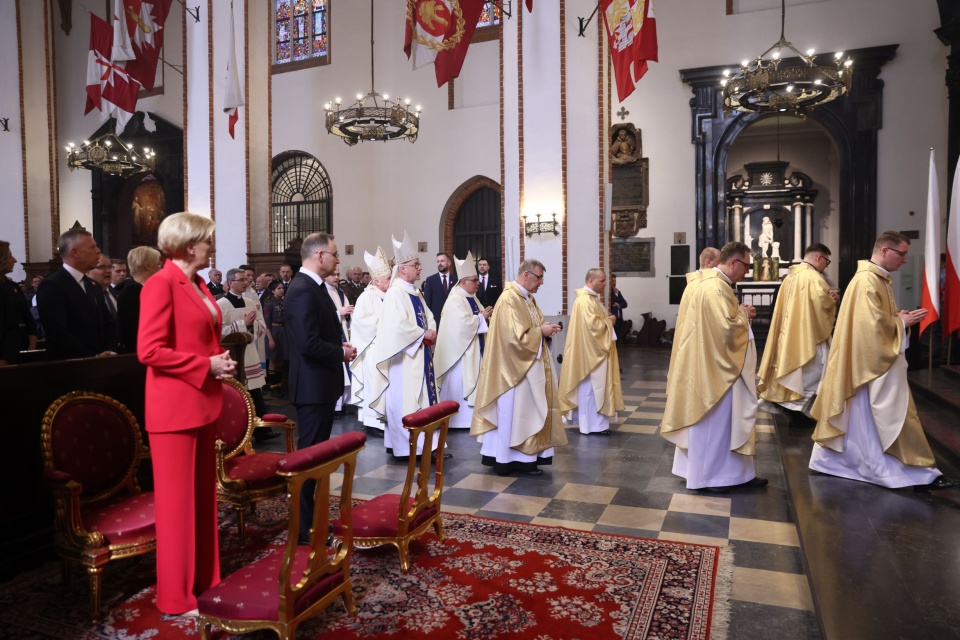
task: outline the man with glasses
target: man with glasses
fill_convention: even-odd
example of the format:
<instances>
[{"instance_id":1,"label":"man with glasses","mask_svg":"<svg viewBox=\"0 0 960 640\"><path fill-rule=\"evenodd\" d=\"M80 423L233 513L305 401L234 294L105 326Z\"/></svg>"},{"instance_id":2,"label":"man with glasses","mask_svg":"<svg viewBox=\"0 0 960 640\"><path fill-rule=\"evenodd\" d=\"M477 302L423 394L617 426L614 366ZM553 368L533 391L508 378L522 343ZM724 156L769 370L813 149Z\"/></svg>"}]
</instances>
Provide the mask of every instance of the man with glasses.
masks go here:
<instances>
[{"instance_id":1,"label":"man with glasses","mask_svg":"<svg viewBox=\"0 0 960 640\"><path fill-rule=\"evenodd\" d=\"M876 239L871 260L859 261L857 271L847 288L840 308L826 370L812 413L818 421L813 436L815 443L809 466L814 471L891 488L914 486L919 490L944 489L957 486L957 481L943 477L935 466L935 459L924 434L907 382L907 364L903 354L909 342L909 329L928 313L923 308L911 311L897 309L890 275L906 262L910 240L900 232L886 231Z\"/></svg>"},{"instance_id":2,"label":"man with glasses","mask_svg":"<svg viewBox=\"0 0 960 640\"><path fill-rule=\"evenodd\" d=\"M450 293L443 308L444 324L438 331L438 339L435 354L435 370L438 383L440 400L453 400L461 404L459 413L451 417L449 427L467 429L471 426L477 386L488 327L488 321L494 309L490 306L484 307L478 298L479 276L472 253L468 251L464 260L454 258L459 278L456 286Z\"/></svg>"},{"instance_id":3,"label":"man with glasses","mask_svg":"<svg viewBox=\"0 0 960 640\"><path fill-rule=\"evenodd\" d=\"M302 266L297 276L292 279L285 295L285 330L289 345L290 367L290 399L297 411L298 433L298 449L303 449L329 439L333 427L335 407L344 390L344 363L350 363L356 356L356 349L343 339L339 317L332 300L325 290L323 278L333 274L339 262L337 247L333 236L325 233L312 233L305 238L300 248ZM308 540L313 513L313 486L308 482L301 495L301 527L298 541L302 544Z\"/></svg>"},{"instance_id":4,"label":"man with glasses","mask_svg":"<svg viewBox=\"0 0 960 640\"><path fill-rule=\"evenodd\" d=\"M388 453L401 460L436 449L436 439L428 445L421 440L411 452L408 433L402 423L402 417L437 403L435 380L431 347L436 341L436 324L433 315L420 291L413 284L419 280L422 267L416 247L405 230L402 243L392 237L395 257L394 279L384 296L383 312L378 325L372 356L377 371L369 382L370 406L373 411L386 418L384 445Z\"/></svg>"},{"instance_id":5,"label":"man with glasses","mask_svg":"<svg viewBox=\"0 0 960 640\"><path fill-rule=\"evenodd\" d=\"M755 383L756 353L750 324L756 312L752 306L740 305L733 288L750 270L750 248L741 242L730 242L720 249L719 265L702 273L696 285L684 294L685 316L676 331L668 376L667 395L661 432L664 438L676 445L673 473L685 479L687 488L713 493L724 493L734 487L763 487L768 481L756 476L754 461L756 436L755 427L757 400Z\"/></svg>"},{"instance_id":6,"label":"man with glasses","mask_svg":"<svg viewBox=\"0 0 960 640\"><path fill-rule=\"evenodd\" d=\"M544 474L540 466L552 464L554 447L568 444L560 418L557 387L546 339L551 338L563 328L559 325L546 322L533 296L543 283L545 268L541 262L529 258L521 264L515 281L505 284L490 323L478 384L473 421L470 434L481 442L481 461L500 475L516 473L538 476Z\"/></svg>"},{"instance_id":7,"label":"man with glasses","mask_svg":"<svg viewBox=\"0 0 960 640\"><path fill-rule=\"evenodd\" d=\"M760 381L758 388L760 397L767 402L777 404L791 412L800 412L807 417L819 385L828 356L836 311L838 292L830 287L823 275L824 270L830 265L830 250L822 243L813 243L806 249L802 263L791 267L779 290L771 321L769 334L758 374Z\"/></svg>"}]
</instances>

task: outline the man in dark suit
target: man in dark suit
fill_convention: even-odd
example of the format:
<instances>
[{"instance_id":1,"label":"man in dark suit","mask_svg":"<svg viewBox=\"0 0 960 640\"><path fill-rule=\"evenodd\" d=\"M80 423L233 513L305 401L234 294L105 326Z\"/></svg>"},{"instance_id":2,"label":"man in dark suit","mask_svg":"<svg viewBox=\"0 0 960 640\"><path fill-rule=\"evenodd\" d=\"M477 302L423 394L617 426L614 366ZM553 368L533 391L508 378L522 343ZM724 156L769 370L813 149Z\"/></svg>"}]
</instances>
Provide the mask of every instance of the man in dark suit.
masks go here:
<instances>
[{"instance_id":1,"label":"man in dark suit","mask_svg":"<svg viewBox=\"0 0 960 640\"><path fill-rule=\"evenodd\" d=\"M222 271L215 269L211 269L209 272L209 282L207 283L207 287L211 294L216 298L218 298L225 295L225 290L222 284Z\"/></svg>"},{"instance_id":2,"label":"man in dark suit","mask_svg":"<svg viewBox=\"0 0 960 640\"><path fill-rule=\"evenodd\" d=\"M489 273L490 269L489 262L485 259L480 259L477 264L477 270L479 278L479 282L476 296L480 301L484 307L494 307L502 291L501 283L493 279L492 275Z\"/></svg>"},{"instance_id":3,"label":"man in dark suit","mask_svg":"<svg viewBox=\"0 0 960 640\"><path fill-rule=\"evenodd\" d=\"M108 340L108 348L113 351L120 352L120 339L118 313L118 298L111 286L112 270L112 264L110 258L105 255L101 255L98 260L98 266L84 274L97 284L101 290L101 295L104 301L104 308L108 311L105 317Z\"/></svg>"},{"instance_id":4,"label":"man in dark suit","mask_svg":"<svg viewBox=\"0 0 960 640\"><path fill-rule=\"evenodd\" d=\"M458 280L452 272L451 266L452 262L448 255L442 252L437 254L436 260L438 272L425 279L423 287L423 296L433 315L438 328L440 324L441 313L449 293Z\"/></svg>"},{"instance_id":5,"label":"man in dark suit","mask_svg":"<svg viewBox=\"0 0 960 640\"><path fill-rule=\"evenodd\" d=\"M285 295L288 290L294 276L292 265L288 263L284 263L280 268L278 274L283 287Z\"/></svg>"},{"instance_id":6,"label":"man in dark suit","mask_svg":"<svg viewBox=\"0 0 960 640\"><path fill-rule=\"evenodd\" d=\"M297 411L298 427L298 448L302 449L329 439L332 430L336 403L344 391L344 362L351 362L356 356L356 349L342 339L340 320L332 300L327 293L323 279L334 272L339 262L337 248L333 236L323 233L313 233L304 239L301 249L302 267L298 276L292 280L285 296L285 324L290 356L290 399ZM301 498L301 525L299 536L301 541L307 540L313 513L313 483L305 485Z\"/></svg>"},{"instance_id":7,"label":"man in dark suit","mask_svg":"<svg viewBox=\"0 0 960 640\"><path fill-rule=\"evenodd\" d=\"M624 340L626 339L625 324L623 316L623 309L627 308L628 304L617 287L617 280L615 274L611 274L610 281L611 301L610 306L611 314L615 316L614 325L614 330L619 340L618 345L624 344Z\"/></svg>"},{"instance_id":8,"label":"man in dark suit","mask_svg":"<svg viewBox=\"0 0 960 640\"><path fill-rule=\"evenodd\" d=\"M57 247L64 266L43 280L38 289L37 298L38 312L46 332L46 351L48 359L61 359L113 355L107 327L107 312L102 288L83 274L97 267L101 252L91 234L84 229L71 229L60 236Z\"/></svg>"}]
</instances>

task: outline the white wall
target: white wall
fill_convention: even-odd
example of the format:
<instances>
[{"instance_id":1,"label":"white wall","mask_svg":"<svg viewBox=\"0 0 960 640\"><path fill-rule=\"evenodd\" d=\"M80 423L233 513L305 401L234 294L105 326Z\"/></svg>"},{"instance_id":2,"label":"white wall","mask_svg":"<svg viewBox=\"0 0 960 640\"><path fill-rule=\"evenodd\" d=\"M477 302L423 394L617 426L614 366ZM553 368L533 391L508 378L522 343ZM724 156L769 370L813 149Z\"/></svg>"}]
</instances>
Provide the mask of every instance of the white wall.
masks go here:
<instances>
[{"instance_id":1,"label":"white wall","mask_svg":"<svg viewBox=\"0 0 960 640\"><path fill-rule=\"evenodd\" d=\"M0 65L0 87L8 88L0 93L0 118L6 118L6 130L0 133L0 193L4 193L3 222L0 240L8 241L13 255L18 261L9 277L15 281L23 280L26 275L20 263L26 261L31 257L27 250L24 194L22 145L23 121L19 90L12 89L19 86L18 41L16 7L13 2L2 2L0 6L0 60L15 62Z\"/></svg>"},{"instance_id":2,"label":"white wall","mask_svg":"<svg viewBox=\"0 0 960 640\"><path fill-rule=\"evenodd\" d=\"M830 0L787 7L785 34L800 50L834 51L899 43L897 57L883 67L883 127L879 133L877 229L922 230L922 216L908 216L908 211L924 212L929 146L936 146L941 185L946 185L947 91L944 80L948 50L937 39L932 31L940 25L935 2L901 2L894 0ZM779 4L763 10L755 1L742 14L726 16L724 3L713 0L688 0L684 2L661 2L656 5L660 63L651 63L649 71L623 105L630 112L628 119L643 131L644 155L650 158L650 203L647 228L638 235L656 237L661 248L671 243L673 231L686 231L688 240L695 237L694 147L691 140L690 87L680 81L679 69L731 64L758 54L778 40L780 24ZM669 251L660 250L656 256L657 278L620 278L618 283L630 305L627 315L637 322L641 313L649 310L672 326L678 308L667 304L667 279L660 276L669 272ZM621 108L614 97L613 112Z\"/></svg>"}]
</instances>

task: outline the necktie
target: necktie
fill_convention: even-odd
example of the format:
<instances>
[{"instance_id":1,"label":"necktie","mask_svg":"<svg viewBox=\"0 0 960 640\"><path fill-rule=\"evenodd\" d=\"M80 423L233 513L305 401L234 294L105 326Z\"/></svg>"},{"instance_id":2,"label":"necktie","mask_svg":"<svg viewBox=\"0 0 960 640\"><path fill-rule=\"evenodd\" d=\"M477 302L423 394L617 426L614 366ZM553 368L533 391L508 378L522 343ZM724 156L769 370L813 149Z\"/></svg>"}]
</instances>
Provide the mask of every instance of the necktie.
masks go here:
<instances>
[{"instance_id":1,"label":"necktie","mask_svg":"<svg viewBox=\"0 0 960 640\"><path fill-rule=\"evenodd\" d=\"M445 274L443 275L442 276L443 282L443 286L445 290L445 291L449 291L447 279L447 275Z\"/></svg>"},{"instance_id":2,"label":"necktie","mask_svg":"<svg viewBox=\"0 0 960 640\"><path fill-rule=\"evenodd\" d=\"M112 296L108 291L104 289L103 292L104 301L108 311L113 319L116 320L117 318L117 312L116 308L113 303Z\"/></svg>"},{"instance_id":3,"label":"necktie","mask_svg":"<svg viewBox=\"0 0 960 640\"><path fill-rule=\"evenodd\" d=\"M485 277L486 276L482 276L481 279L481 287L484 292L486 290Z\"/></svg>"}]
</instances>

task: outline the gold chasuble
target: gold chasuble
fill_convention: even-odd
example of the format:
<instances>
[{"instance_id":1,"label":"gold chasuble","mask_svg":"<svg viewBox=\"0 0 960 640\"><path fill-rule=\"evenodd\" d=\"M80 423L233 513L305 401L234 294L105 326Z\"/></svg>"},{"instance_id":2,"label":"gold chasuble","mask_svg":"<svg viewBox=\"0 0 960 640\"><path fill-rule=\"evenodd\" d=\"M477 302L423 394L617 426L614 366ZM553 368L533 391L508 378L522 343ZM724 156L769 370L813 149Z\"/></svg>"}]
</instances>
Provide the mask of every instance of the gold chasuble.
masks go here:
<instances>
[{"instance_id":1,"label":"gold chasuble","mask_svg":"<svg viewBox=\"0 0 960 640\"><path fill-rule=\"evenodd\" d=\"M540 357L544 376L542 395L535 388L536 401L530 403L530 410L536 417L536 423L528 422L524 425L513 424L511 448L528 455L534 455L551 447L567 444L567 438L561 423L552 364L541 330L545 318L532 297L526 298L514 281L505 284L490 322L477 390L474 414L470 435L476 437L498 428L490 418L496 419L498 397L519 386Z\"/></svg>"},{"instance_id":2,"label":"gold chasuble","mask_svg":"<svg viewBox=\"0 0 960 640\"><path fill-rule=\"evenodd\" d=\"M668 377L667 396L661 430L661 435L684 449L684 438L671 435L700 422L740 378L751 350L749 321L745 310L740 307L732 286L716 268L703 271L696 283L689 282L684 294L684 316L678 324L673 343ZM744 455L753 455L755 447L755 434L750 420L751 433L734 439L742 443L731 450ZM753 370L748 373L752 386Z\"/></svg>"},{"instance_id":3,"label":"gold chasuble","mask_svg":"<svg viewBox=\"0 0 960 640\"><path fill-rule=\"evenodd\" d=\"M622 395L618 354L614 338L612 322L608 317L608 312L595 292L586 288L576 290L576 298L570 318L559 385L560 407L562 412L570 411L578 407L577 393L579 384L586 379L602 364L606 363L602 394L598 393L600 380L594 384L594 395L598 413L615 419L618 411L625 410Z\"/></svg>"},{"instance_id":4,"label":"gold chasuble","mask_svg":"<svg viewBox=\"0 0 960 640\"><path fill-rule=\"evenodd\" d=\"M758 372L760 382L757 387L761 397L770 402L777 403L802 400L804 396L795 390L782 385L785 377L799 370L816 356L817 345L830 338L836 313L836 303L829 293L829 286L823 276L812 266L804 262L791 267L781 286L770 326L769 335Z\"/></svg>"},{"instance_id":5,"label":"gold chasuble","mask_svg":"<svg viewBox=\"0 0 960 640\"><path fill-rule=\"evenodd\" d=\"M922 429L906 379L906 361L902 354L905 327L899 318L890 275L870 261L858 261L858 269L846 290L837 321L829 358L819 393L812 409L813 415L818 421L812 437L816 442L837 452L843 452L848 420L847 401L855 395L862 386L868 385L871 412L876 423L883 451L907 465L933 468L935 460Z\"/></svg>"}]
</instances>

